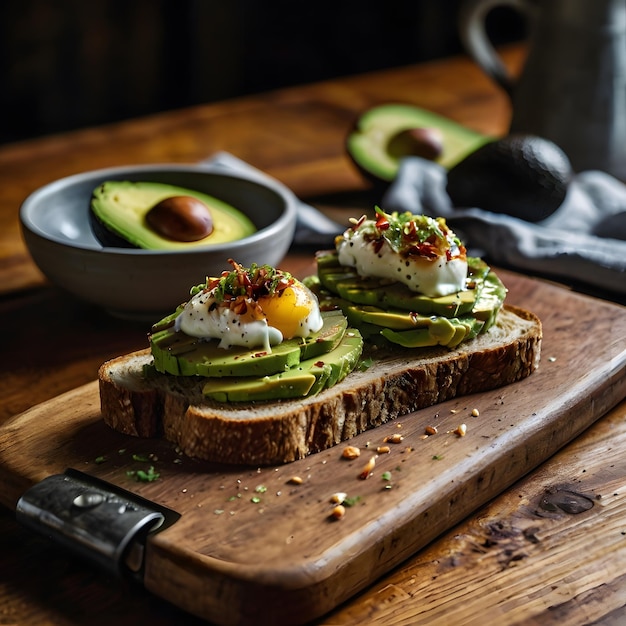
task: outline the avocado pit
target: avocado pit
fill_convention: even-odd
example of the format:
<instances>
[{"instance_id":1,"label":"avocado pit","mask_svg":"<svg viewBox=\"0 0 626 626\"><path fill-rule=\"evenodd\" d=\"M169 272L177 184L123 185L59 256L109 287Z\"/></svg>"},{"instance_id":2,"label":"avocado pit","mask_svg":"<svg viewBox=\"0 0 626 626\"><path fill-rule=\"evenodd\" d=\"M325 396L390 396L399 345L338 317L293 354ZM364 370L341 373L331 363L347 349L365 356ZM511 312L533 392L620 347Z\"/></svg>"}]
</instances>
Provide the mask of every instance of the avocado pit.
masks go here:
<instances>
[{"instance_id":1,"label":"avocado pit","mask_svg":"<svg viewBox=\"0 0 626 626\"><path fill-rule=\"evenodd\" d=\"M442 155L444 146L443 134L436 128L416 127L418 128L407 128L399 132L390 138L388 145L388 151L391 156L397 158L401 158L405 156L415 156L431 160L435 160Z\"/></svg>"},{"instance_id":2,"label":"avocado pit","mask_svg":"<svg viewBox=\"0 0 626 626\"><path fill-rule=\"evenodd\" d=\"M206 237L213 232L213 222L211 214L207 206L198 199L191 196L180 195L165 198L153 206L146 214L146 222L153 230L162 236L175 241L186 242L197 241Z\"/></svg>"}]
</instances>

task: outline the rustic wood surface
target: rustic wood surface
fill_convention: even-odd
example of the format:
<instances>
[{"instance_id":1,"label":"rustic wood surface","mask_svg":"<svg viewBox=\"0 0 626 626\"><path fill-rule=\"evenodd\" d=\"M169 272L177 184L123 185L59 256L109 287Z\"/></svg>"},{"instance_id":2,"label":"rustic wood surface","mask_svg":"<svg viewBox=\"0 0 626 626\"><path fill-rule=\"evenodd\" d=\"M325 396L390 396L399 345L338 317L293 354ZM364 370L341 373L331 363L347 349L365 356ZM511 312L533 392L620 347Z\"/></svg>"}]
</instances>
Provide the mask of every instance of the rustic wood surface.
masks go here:
<instances>
[{"instance_id":1,"label":"rustic wood surface","mask_svg":"<svg viewBox=\"0 0 626 626\"><path fill-rule=\"evenodd\" d=\"M353 463L340 458L344 445L280 467L244 468L195 463L175 453L166 442L133 439L110 431L100 419L97 383L93 382L40 405L8 421L0 431L0 501L12 509L25 489L52 473L61 473L68 467L80 469L172 509L183 516L172 527L152 538L147 555L145 585L157 595L217 623L254 625L261 610L272 624L288 626L323 615L402 561L530 471L606 413L626 395L626 342L616 342L614 337L626 337L626 318L620 306L592 299L546 283L502 272L511 303L523 303L543 320L543 360L539 369L524 381L494 390L459 398L417 412L349 440L363 452ZM343 492L359 501L338 524L330 519L332 493ZM133 457L149 458L161 475L154 483L136 483L126 474L146 465ZM402 441L389 447L389 453L375 453L392 435L402 435ZM359 478L365 465L377 455L376 463L367 481ZM453 433L461 422L468 427L464 438ZM424 439L427 426L435 426L439 433ZM290 484L293 476L302 477L302 485ZM594 333L580 333L578 329L591 327ZM231 601L245 597L245 603Z\"/></svg>"},{"instance_id":2,"label":"rustic wood surface","mask_svg":"<svg viewBox=\"0 0 626 626\"><path fill-rule=\"evenodd\" d=\"M0 315L5 331L0 381L0 424L31 407L94 380L99 363L111 356L144 346L146 328L114 319L65 297L45 281L30 260L19 235L17 208L28 192L57 177L93 168L130 163L199 160L220 149L229 150L287 183L296 193L335 214L346 215L368 206L371 194L344 154L343 139L357 112L384 101L405 100L437 111L483 132L497 133L505 130L509 112L507 101L469 61L461 58L297 88L69 134L0 147ZM618 624L626 617L626 581L619 565L623 560L626 511L623 504L626 402L622 404L544 465L388 575L319 622L329 625L365 623L395 624L424 623L467 624L492 617L496 623ZM0 621L5 624L109 624L154 624L203 623L147 592L106 577L16 525L8 507L0 511ZM298 272L311 262L307 254L292 254L287 263ZM521 54L514 49L506 56L513 66L520 63ZM615 336L615 345L623 345L623 330ZM542 283L530 282L529 293Z\"/></svg>"}]
</instances>

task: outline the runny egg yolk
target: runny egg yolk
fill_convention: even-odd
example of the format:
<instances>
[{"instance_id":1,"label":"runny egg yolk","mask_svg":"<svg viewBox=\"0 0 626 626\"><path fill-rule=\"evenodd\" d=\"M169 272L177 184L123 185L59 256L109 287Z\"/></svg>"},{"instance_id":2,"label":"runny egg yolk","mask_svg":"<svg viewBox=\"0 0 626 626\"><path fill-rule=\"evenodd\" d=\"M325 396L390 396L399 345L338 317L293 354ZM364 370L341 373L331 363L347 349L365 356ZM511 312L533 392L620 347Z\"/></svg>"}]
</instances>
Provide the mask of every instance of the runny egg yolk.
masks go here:
<instances>
[{"instance_id":1,"label":"runny egg yolk","mask_svg":"<svg viewBox=\"0 0 626 626\"><path fill-rule=\"evenodd\" d=\"M321 319L319 315L319 307L313 294L303 285L295 283L278 294L259 298L258 303L269 326L277 328L286 340L295 337L305 337L321 328ZM312 326L316 330L311 330Z\"/></svg>"},{"instance_id":2,"label":"runny egg yolk","mask_svg":"<svg viewBox=\"0 0 626 626\"><path fill-rule=\"evenodd\" d=\"M323 322L316 297L309 289L299 282L295 282L286 288L273 294L259 297L256 301L239 302L232 308L225 302L216 302L213 292L200 292L189 300L176 320L175 328L191 336L207 340L212 339L220 340L219 346L225 349L235 346L254 348L261 347L266 351L271 351L271 346L295 337L305 338L321 329Z\"/></svg>"}]
</instances>

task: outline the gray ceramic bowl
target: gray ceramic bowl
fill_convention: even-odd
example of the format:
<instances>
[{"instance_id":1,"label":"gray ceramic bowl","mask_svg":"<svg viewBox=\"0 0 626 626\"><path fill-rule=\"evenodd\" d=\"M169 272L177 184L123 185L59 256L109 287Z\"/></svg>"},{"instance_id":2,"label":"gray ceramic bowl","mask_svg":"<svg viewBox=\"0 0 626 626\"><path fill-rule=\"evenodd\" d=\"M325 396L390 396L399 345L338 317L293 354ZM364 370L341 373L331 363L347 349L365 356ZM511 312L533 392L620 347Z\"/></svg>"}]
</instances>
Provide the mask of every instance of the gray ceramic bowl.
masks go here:
<instances>
[{"instance_id":1,"label":"gray ceramic bowl","mask_svg":"<svg viewBox=\"0 0 626 626\"><path fill-rule=\"evenodd\" d=\"M278 184L244 175L210 171L206 167L189 165L147 165L105 169L78 174L55 181L33 192L22 204L20 214L23 237L34 261L50 281L77 297L101 307L117 316L155 321L189 298L189 288L230 267L227 261L229 257L246 266L252 263L278 265L287 251L293 239L296 220L296 202L290 192ZM91 193L98 185L108 180L151 181L171 184L211 194L236 207L248 216L258 228L256 233L238 241L182 251L153 251L129 248L103 247L93 233L89 216Z\"/></svg>"}]
</instances>

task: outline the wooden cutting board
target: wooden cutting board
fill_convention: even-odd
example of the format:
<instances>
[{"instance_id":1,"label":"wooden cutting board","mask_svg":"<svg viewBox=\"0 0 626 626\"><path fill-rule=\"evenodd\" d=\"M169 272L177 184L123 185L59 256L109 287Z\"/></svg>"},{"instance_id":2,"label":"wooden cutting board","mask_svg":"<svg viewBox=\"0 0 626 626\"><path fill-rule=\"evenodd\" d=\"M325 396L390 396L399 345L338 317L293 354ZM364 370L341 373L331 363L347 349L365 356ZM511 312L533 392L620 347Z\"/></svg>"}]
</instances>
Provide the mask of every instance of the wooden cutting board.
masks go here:
<instances>
[{"instance_id":1,"label":"wooden cutting board","mask_svg":"<svg viewBox=\"0 0 626 626\"><path fill-rule=\"evenodd\" d=\"M186 610L219 624L249 624L262 623L299 624L320 616L368 585L499 493L576 436L626 396L626 308L571 292L553 285L502 271L501 275L509 290L508 302L530 309L542 318L544 332L541 367L527 379L508 387L450 401L412 414L361 435L349 442L362 450L358 460L342 460L343 445L284 466L265 468L226 467L198 463L178 455L171 445L160 440L136 440L111 431L100 421L97 383L91 383L16 416L0 429L0 502L13 509L25 490L48 476L73 468L128 490L182 514L173 525L147 539L145 587ZM379 454L372 474L365 480L359 477L367 461L388 436L402 434L402 442L389 444L390 452ZM351 504L342 519L332 519L332 494L346 492ZM135 482L132 472L152 465L160 476L154 482ZM463 422L468 427L464 438L452 432ZM425 437L425 428L436 425L437 434Z\"/></svg>"}]
</instances>

